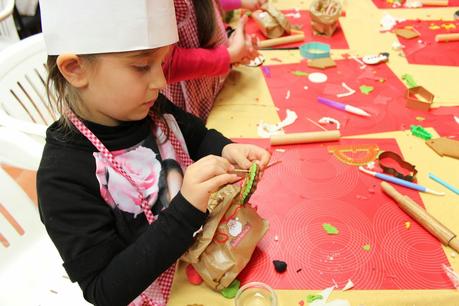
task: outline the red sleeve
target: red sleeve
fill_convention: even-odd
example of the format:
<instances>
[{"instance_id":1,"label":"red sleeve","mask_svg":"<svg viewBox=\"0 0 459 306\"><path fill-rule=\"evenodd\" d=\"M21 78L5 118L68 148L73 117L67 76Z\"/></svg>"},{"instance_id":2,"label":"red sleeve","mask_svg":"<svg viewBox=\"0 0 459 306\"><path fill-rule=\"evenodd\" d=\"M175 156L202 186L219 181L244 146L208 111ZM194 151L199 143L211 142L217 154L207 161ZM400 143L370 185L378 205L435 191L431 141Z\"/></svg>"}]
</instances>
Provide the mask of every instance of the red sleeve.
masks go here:
<instances>
[{"instance_id":1,"label":"red sleeve","mask_svg":"<svg viewBox=\"0 0 459 306\"><path fill-rule=\"evenodd\" d=\"M181 48L173 45L172 49L163 66L164 73L169 84L181 81L202 78L202 77L223 75L229 71L230 67L230 57L226 47L222 45L212 49L196 48Z\"/></svg>"}]
</instances>

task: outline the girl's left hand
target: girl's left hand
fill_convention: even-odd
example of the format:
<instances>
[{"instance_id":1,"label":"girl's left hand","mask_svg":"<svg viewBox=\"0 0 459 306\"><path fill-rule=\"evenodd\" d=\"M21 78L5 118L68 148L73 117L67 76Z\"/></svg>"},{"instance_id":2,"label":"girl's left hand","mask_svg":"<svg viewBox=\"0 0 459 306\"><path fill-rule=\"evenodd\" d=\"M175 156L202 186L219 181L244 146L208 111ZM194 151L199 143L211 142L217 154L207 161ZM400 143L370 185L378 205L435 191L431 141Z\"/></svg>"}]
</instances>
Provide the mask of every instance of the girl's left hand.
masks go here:
<instances>
[{"instance_id":1,"label":"girl's left hand","mask_svg":"<svg viewBox=\"0 0 459 306\"><path fill-rule=\"evenodd\" d=\"M270 153L266 150L258 146L250 144L243 144L233 143L225 146L222 151L222 157L228 160L232 164L242 169L249 169L253 162L257 162L262 170L268 163L270 159Z\"/></svg>"},{"instance_id":2,"label":"girl's left hand","mask_svg":"<svg viewBox=\"0 0 459 306\"><path fill-rule=\"evenodd\" d=\"M241 7L248 10L253 11L260 9L263 4L267 2L267 0L241 0Z\"/></svg>"}]
</instances>

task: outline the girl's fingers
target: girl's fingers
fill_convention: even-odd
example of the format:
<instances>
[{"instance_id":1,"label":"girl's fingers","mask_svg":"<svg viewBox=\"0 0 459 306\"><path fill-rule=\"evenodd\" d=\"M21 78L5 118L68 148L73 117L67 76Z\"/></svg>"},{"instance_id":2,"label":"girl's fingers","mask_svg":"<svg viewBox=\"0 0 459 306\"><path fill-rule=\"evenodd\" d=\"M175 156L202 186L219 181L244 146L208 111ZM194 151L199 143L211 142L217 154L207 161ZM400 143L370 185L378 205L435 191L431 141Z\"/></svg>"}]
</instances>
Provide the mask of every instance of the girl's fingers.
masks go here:
<instances>
[{"instance_id":1,"label":"girl's fingers","mask_svg":"<svg viewBox=\"0 0 459 306\"><path fill-rule=\"evenodd\" d=\"M203 184L210 194L211 193L216 192L221 187L224 185L238 181L241 178L236 174L230 174L226 173L211 178L205 182Z\"/></svg>"}]
</instances>

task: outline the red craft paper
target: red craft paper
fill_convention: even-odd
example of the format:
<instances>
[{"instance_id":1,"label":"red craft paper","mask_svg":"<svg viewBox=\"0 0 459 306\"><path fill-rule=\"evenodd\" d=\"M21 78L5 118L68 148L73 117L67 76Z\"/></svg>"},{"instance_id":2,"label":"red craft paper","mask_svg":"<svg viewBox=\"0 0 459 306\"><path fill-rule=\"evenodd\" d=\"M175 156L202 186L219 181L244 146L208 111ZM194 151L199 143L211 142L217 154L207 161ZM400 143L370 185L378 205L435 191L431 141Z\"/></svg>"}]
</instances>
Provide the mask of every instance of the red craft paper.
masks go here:
<instances>
[{"instance_id":1,"label":"red craft paper","mask_svg":"<svg viewBox=\"0 0 459 306\"><path fill-rule=\"evenodd\" d=\"M301 18L294 18L290 16L286 16L292 25L293 26L297 25L301 27L300 30L304 32L305 38L303 42L301 42L276 46L273 48L279 48L298 47L307 42L313 41L325 43L330 45L332 49L348 49L349 47L345 37L344 33L339 25L333 36L329 37L324 36L320 35L314 35L310 23L310 17L309 12L304 10L300 10ZM253 19L249 17L246 27L246 32L250 34L254 34L261 40L267 39L261 32ZM296 10L283 10L283 14L296 13Z\"/></svg>"},{"instance_id":2,"label":"red craft paper","mask_svg":"<svg viewBox=\"0 0 459 306\"><path fill-rule=\"evenodd\" d=\"M440 266L448 262L439 241L431 235L401 210L394 201L384 194L379 186L380 180L360 172L357 167L343 164L327 151L327 146L341 144L377 144L381 149L401 153L394 139L342 139L328 144L310 144L282 146L286 151L281 153L274 150L272 160L283 161L265 170L249 203L257 207L259 214L270 222L270 228L256 250L249 264L238 277L242 283L261 281L277 289L322 289L336 282L341 289L351 278L357 289L445 289L454 288ZM287 271L281 274L277 273L272 264L273 259L287 262ZM418 203L422 203L418 193L406 188L395 186L399 191L409 196ZM339 230L339 235L327 235L322 227L322 223L330 223ZM240 141L268 146L268 141L244 139ZM404 225L409 220L413 226L407 230ZM362 248L368 243L371 248L367 251Z\"/></svg>"},{"instance_id":3,"label":"red craft paper","mask_svg":"<svg viewBox=\"0 0 459 306\"><path fill-rule=\"evenodd\" d=\"M341 131L343 136L402 130L409 130L411 124L420 125L427 127L434 127L441 136L449 136L459 133L459 126L454 120L453 115L459 115L459 107L443 107L426 111L413 110L406 107L405 93L406 87L393 73L385 63L360 69L360 64L351 59L335 61L338 66L324 70L309 68L305 63L269 65L270 77L265 79L275 105L279 110L279 118L285 118L287 109L295 111L299 117L294 123L284 128L287 133L298 132L316 131L320 130L305 118L308 118L316 122L323 117L331 117L338 120L342 124ZM359 107L371 114L369 118L356 115L321 104L316 101L318 96ZM328 77L327 82L318 84L310 82L307 77L293 75L291 71L318 72L325 73ZM348 97L338 98L334 93L343 81L357 92ZM373 86L374 90L368 95L362 94L358 88L362 85ZM419 122L415 117L423 117L425 121ZM286 91L290 91L290 98L286 99ZM342 93L347 92L346 88L342 88ZM378 80L383 78L384 82ZM303 88L307 86L307 91Z\"/></svg>"},{"instance_id":4,"label":"red craft paper","mask_svg":"<svg viewBox=\"0 0 459 306\"><path fill-rule=\"evenodd\" d=\"M402 49L409 63L413 64L432 65L459 66L459 41L445 42L436 43L435 38L436 34L459 33L459 21L446 20L418 20L408 20L397 24L396 28L403 28L407 26L412 26L420 33L419 37L412 39L406 39L398 37L400 43L406 47ZM454 24L457 29L446 30L441 27L442 24ZM440 29L434 30L428 28L432 25L441 26Z\"/></svg>"},{"instance_id":5,"label":"red craft paper","mask_svg":"<svg viewBox=\"0 0 459 306\"><path fill-rule=\"evenodd\" d=\"M372 0L374 4L377 8L384 9L393 8L391 3L387 3L387 0ZM459 0L449 0L448 5L446 6L438 6L424 5L421 7L426 8L443 8L448 7L459 6ZM402 6L400 7L394 7L397 8L406 8Z\"/></svg>"}]
</instances>

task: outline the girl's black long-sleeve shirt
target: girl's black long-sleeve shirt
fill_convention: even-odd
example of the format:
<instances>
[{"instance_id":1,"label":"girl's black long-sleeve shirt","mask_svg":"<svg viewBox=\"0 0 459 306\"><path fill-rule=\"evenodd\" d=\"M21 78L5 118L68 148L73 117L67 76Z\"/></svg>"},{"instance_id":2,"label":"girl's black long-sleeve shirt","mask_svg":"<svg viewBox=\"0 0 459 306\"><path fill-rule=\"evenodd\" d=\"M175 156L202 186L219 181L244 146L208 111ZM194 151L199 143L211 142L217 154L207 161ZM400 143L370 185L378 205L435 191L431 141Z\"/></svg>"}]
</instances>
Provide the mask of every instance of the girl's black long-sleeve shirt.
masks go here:
<instances>
[{"instance_id":1,"label":"girl's black long-sleeve shirt","mask_svg":"<svg viewBox=\"0 0 459 306\"><path fill-rule=\"evenodd\" d=\"M103 160L97 150L82 134L62 129L58 121L49 127L44 151L37 177L40 215L48 233L62 257L64 266L71 280L79 283L86 300L96 305L127 305L152 283L155 279L178 259L193 242L193 235L205 221L206 215L191 205L179 192L168 204L160 193L167 191L166 176L161 147L152 131L152 120L148 117L143 120L123 123L115 127L108 127L85 121L86 126L96 135L109 150L128 166L129 170L138 174L142 182L152 182L145 189L154 214L158 214L158 219L149 226L143 214L131 202L129 188L121 188L118 183L122 181ZM166 113L173 115L181 131L191 158L195 160L210 154L221 155L222 147L231 142L217 131L206 128L201 120L179 109L160 95L157 101Z\"/></svg>"}]
</instances>

